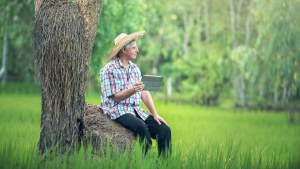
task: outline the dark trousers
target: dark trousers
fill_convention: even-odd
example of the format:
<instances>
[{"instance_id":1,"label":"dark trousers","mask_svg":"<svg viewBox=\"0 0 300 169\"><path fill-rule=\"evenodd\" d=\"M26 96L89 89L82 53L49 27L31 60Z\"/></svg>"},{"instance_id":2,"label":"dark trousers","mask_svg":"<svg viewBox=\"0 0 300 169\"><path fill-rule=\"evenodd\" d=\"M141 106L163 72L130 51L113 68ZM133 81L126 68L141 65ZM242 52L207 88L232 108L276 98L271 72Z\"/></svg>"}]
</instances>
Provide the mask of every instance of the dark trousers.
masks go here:
<instances>
[{"instance_id":1,"label":"dark trousers","mask_svg":"<svg viewBox=\"0 0 300 169\"><path fill-rule=\"evenodd\" d=\"M169 151L171 150L171 131L169 127L165 124L161 122L161 126L155 120L152 115L148 115L150 116L144 121L137 115L138 116L135 116L131 114L125 114L115 120L117 122L134 133L134 135L139 137L140 140L143 144L143 149L146 154L150 147L151 149L152 143L151 138L156 139L157 141L158 147L158 151L159 155L165 154Z\"/></svg>"}]
</instances>

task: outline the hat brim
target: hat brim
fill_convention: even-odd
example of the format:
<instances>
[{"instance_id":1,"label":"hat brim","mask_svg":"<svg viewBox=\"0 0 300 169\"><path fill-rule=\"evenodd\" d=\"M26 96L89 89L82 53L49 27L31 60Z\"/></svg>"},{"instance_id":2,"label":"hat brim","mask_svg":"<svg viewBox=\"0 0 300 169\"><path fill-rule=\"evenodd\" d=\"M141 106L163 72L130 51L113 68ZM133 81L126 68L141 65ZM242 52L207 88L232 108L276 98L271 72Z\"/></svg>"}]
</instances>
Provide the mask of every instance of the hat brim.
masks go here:
<instances>
[{"instance_id":1,"label":"hat brim","mask_svg":"<svg viewBox=\"0 0 300 169\"><path fill-rule=\"evenodd\" d=\"M139 32L135 32L128 35L122 39L116 44L114 46L110 52L107 57L107 60L109 60L113 59L122 48L127 44L133 40L138 41L145 33L145 31L141 31Z\"/></svg>"}]
</instances>

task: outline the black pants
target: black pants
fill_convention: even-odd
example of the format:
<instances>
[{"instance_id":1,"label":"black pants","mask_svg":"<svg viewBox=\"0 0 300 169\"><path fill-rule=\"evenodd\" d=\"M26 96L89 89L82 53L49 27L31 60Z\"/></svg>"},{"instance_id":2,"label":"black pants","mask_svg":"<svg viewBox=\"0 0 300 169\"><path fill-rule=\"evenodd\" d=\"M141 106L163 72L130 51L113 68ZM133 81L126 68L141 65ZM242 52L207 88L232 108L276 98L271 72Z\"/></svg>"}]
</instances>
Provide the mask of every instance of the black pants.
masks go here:
<instances>
[{"instance_id":1,"label":"black pants","mask_svg":"<svg viewBox=\"0 0 300 169\"><path fill-rule=\"evenodd\" d=\"M135 136L138 136L143 143L143 148L145 153L151 148L152 144L151 138L156 139L157 141L158 147L158 151L159 155L165 154L169 151L171 150L171 131L169 127L165 124L163 123L162 122L160 126L155 120L152 115L148 115L150 116L144 121L137 115L138 116L135 116L131 114L125 114L115 120L117 122L134 133Z\"/></svg>"}]
</instances>

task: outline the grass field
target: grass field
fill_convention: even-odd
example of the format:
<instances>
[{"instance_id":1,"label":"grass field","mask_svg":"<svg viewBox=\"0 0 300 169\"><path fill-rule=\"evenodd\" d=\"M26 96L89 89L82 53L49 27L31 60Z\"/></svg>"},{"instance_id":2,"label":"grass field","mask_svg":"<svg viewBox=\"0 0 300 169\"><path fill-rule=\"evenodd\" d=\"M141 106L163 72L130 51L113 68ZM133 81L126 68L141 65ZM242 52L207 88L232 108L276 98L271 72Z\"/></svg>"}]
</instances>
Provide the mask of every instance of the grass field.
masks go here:
<instances>
[{"instance_id":1,"label":"grass field","mask_svg":"<svg viewBox=\"0 0 300 169\"><path fill-rule=\"evenodd\" d=\"M160 168L251 168L300 168L300 124L292 125L288 123L288 117L286 113L262 112L255 111L235 110L227 108L212 108L188 105L173 104L156 101L156 107L158 111L168 122L172 130L173 152L169 158L157 158L154 144L153 151L143 159L140 154L140 148L138 147L132 152L121 154L116 157L108 157L96 158L92 161L90 156L85 157L83 151L78 152L72 159L67 162L62 163L58 159L41 162L36 154L40 128L41 101L39 94L9 94L1 93L0 98L0 168ZM99 100L96 95L88 95L87 101L93 103L98 104Z\"/></svg>"}]
</instances>

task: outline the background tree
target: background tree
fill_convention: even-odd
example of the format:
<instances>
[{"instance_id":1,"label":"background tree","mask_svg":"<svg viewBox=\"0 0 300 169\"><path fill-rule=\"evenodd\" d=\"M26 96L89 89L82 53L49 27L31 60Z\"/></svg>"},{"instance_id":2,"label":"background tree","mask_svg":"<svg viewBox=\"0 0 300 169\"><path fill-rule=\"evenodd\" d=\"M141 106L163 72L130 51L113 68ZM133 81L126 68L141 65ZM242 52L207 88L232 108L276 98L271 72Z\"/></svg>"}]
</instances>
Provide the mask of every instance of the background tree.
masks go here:
<instances>
[{"instance_id":1,"label":"background tree","mask_svg":"<svg viewBox=\"0 0 300 169\"><path fill-rule=\"evenodd\" d=\"M0 44L1 48L0 49L2 56L2 68L0 72L0 77L3 81L14 82L32 82L34 79L34 70L32 52L32 40L31 42L33 24L34 8L32 4L34 0L24 0L26 1L17 0L7 1L5 0L0 2Z\"/></svg>"},{"instance_id":2,"label":"background tree","mask_svg":"<svg viewBox=\"0 0 300 169\"><path fill-rule=\"evenodd\" d=\"M127 1L122 0L118 1L105 1L102 16L102 23L97 30L97 35L90 64L91 75L88 81L91 91L100 95L99 69L106 63L105 57L113 45L113 39L121 32L129 33L139 30L146 30L146 35L143 39L137 63L141 68L142 74L159 74L165 77L163 89L157 95L166 100L193 102L197 104L214 105L226 103L233 105L245 107L272 107L289 106L298 102L300 97L299 71L299 51L297 47L299 43L299 22L296 17L300 10L299 0L269 0L265 1L253 0L203 0L199 1L193 0L189 1L181 0L162 0L169 6L164 6L159 2L140 0ZM0 8L0 20L1 24L0 31L0 54L7 56L1 58L3 67L7 67L7 82L13 82L34 81L34 74L32 70L31 29L32 16L34 12L32 5L32 0L23 1L15 0L2 0ZM7 33L7 40L4 39Z\"/></svg>"},{"instance_id":3,"label":"background tree","mask_svg":"<svg viewBox=\"0 0 300 169\"><path fill-rule=\"evenodd\" d=\"M300 69L299 61L300 63L299 47L300 43L299 38L299 28L300 24L295 15L299 15L300 2L296 0L283 1L273 0L271 7L264 3L257 9L256 18L260 18L258 24L258 30L260 33L256 44L256 48L259 52L260 62L261 65L258 71L262 73L257 78L259 83L257 94L261 100L267 101L267 103L260 103L263 104L284 105L289 103L299 97L300 81L299 77ZM267 14L261 12L263 7Z\"/></svg>"}]
</instances>

